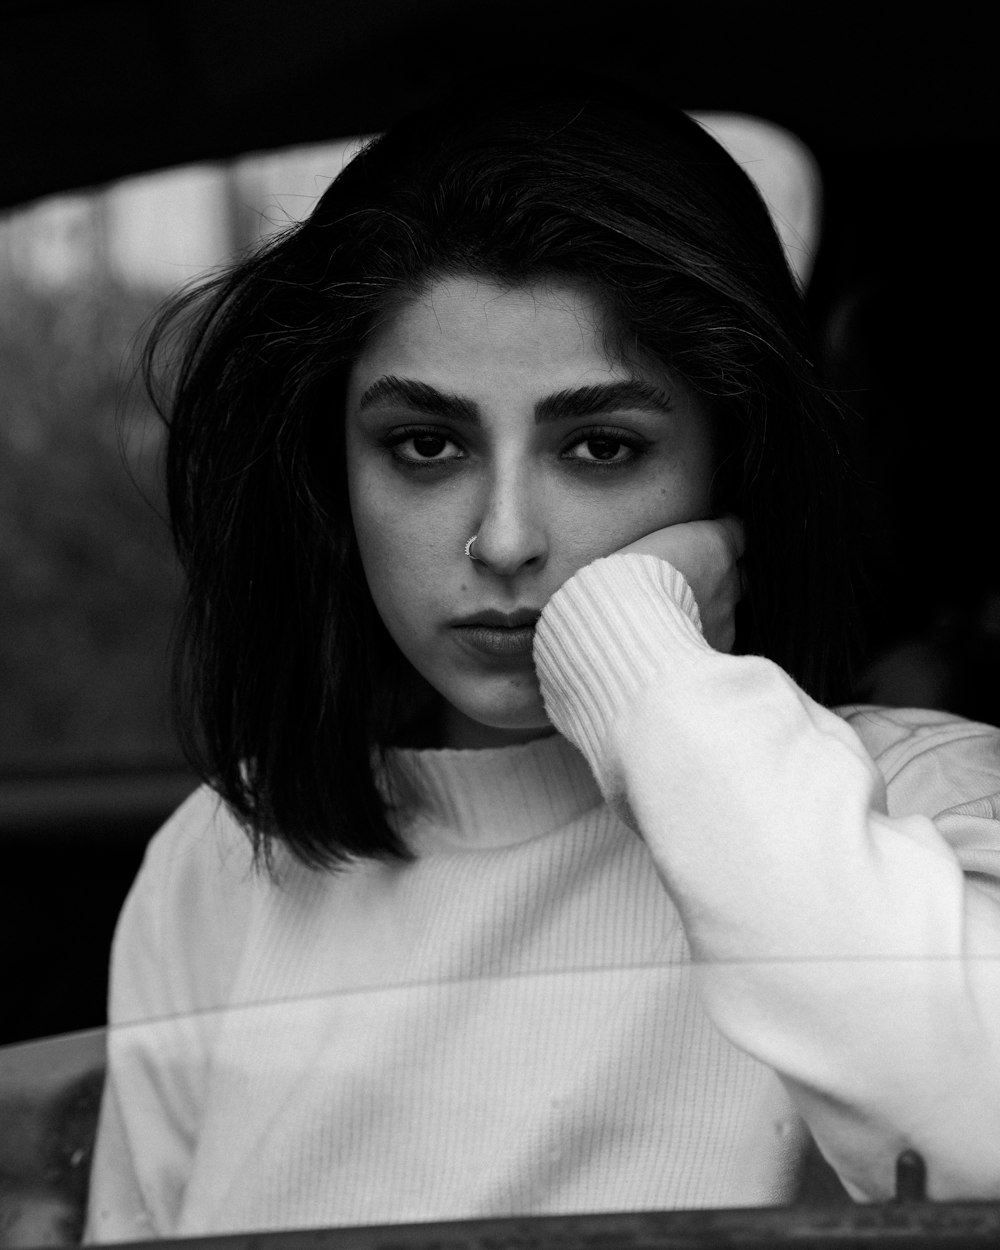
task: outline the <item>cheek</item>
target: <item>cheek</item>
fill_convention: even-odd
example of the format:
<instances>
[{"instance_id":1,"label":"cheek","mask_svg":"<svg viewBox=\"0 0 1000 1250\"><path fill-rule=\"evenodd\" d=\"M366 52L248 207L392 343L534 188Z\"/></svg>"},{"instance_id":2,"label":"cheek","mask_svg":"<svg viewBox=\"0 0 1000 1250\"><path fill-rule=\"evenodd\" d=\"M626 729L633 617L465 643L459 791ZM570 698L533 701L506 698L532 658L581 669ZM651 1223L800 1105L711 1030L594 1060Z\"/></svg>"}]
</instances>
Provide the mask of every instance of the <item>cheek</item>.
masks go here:
<instances>
[{"instance_id":1,"label":"cheek","mask_svg":"<svg viewBox=\"0 0 1000 1250\"><path fill-rule=\"evenodd\" d=\"M405 543L406 535L391 499L378 489L378 477L362 459L348 449L348 485L351 516L361 561L370 590L380 614L385 618L385 600L398 578L396 562Z\"/></svg>"},{"instance_id":2,"label":"cheek","mask_svg":"<svg viewBox=\"0 0 1000 1250\"><path fill-rule=\"evenodd\" d=\"M413 527L405 524L405 517L398 512L379 507L361 506L354 509L355 530L363 567L376 602L384 595L392 596L405 588L409 580L408 571L412 569L416 559L419 564L419 547L414 540Z\"/></svg>"},{"instance_id":3,"label":"cheek","mask_svg":"<svg viewBox=\"0 0 1000 1250\"><path fill-rule=\"evenodd\" d=\"M391 566L391 555L406 537L402 522L401 510L394 495L385 480L385 473L366 449L357 447L349 435L347 445L347 481L351 516L358 545L369 581L375 575Z\"/></svg>"},{"instance_id":4,"label":"cheek","mask_svg":"<svg viewBox=\"0 0 1000 1250\"><path fill-rule=\"evenodd\" d=\"M716 459L711 441L707 438L699 438L691 443L680 458L668 466L657 485L658 505L662 526L708 518L712 513L712 486Z\"/></svg>"},{"instance_id":5,"label":"cheek","mask_svg":"<svg viewBox=\"0 0 1000 1250\"><path fill-rule=\"evenodd\" d=\"M351 511L362 565L375 606L390 632L398 642L407 635L419 632L422 622L429 621L439 597L440 563L447 540L433 520L421 511L419 517L398 492L381 489L376 476L354 475L351 487Z\"/></svg>"},{"instance_id":6,"label":"cheek","mask_svg":"<svg viewBox=\"0 0 1000 1250\"><path fill-rule=\"evenodd\" d=\"M578 507L572 521L564 530L564 551L573 570L599 557L608 555L655 531L680 523L703 519L712 515L712 459L706 455L695 455L681 465L674 461L653 471L643 482L601 500Z\"/></svg>"}]
</instances>

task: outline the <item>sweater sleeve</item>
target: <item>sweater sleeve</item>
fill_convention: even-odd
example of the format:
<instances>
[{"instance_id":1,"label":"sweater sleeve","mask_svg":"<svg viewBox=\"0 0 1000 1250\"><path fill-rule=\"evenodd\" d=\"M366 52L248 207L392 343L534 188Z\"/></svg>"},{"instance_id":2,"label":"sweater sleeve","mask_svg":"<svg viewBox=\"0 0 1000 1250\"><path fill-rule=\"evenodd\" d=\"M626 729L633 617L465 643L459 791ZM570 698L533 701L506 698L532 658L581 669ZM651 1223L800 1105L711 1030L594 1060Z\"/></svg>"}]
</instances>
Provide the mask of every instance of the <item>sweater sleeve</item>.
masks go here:
<instances>
[{"instance_id":1,"label":"sweater sleeve","mask_svg":"<svg viewBox=\"0 0 1000 1250\"><path fill-rule=\"evenodd\" d=\"M726 1038L775 1070L789 1089L818 1144L854 1198L865 1200L892 1196L895 1159L903 1149L916 1148L927 1162L929 1195L937 1199L1000 1198L1000 902L993 886L1000 875L1000 749L995 738L988 743L989 766L967 770L981 788L944 812L910 809L888 815L885 779L852 726L811 700L779 667L764 658L717 653L702 639L692 592L678 570L650 555L615 555L583 568L549 601L537 630L535 660L552 724L584 752L608 802L643 836L685 926L706 1009ZM972 847L968 878L956 848ZM918 762L927 771L943 765L928 754Z\"/></svg>"}]
</instances>

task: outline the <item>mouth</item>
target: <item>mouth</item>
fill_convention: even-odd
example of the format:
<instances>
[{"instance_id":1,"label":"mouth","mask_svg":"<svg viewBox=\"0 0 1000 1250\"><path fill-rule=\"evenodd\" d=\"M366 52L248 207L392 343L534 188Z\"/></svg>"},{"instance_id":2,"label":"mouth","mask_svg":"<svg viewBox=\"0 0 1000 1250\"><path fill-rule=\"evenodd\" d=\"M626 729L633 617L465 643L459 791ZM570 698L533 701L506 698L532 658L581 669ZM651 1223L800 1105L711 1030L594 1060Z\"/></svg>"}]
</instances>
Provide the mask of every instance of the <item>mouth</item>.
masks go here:
<instances>
[{"instance_id":1,"label":"mouth","mask_svg":"<svg viewBox=\"0 0 1000 1250\"><path fill-rule=\"evenodd\" d=\"M487 610L456 621L451 626L464 644L481 654L497 657L523 657L531 655L536 624L541 612L536 609L524 608L511 613L506 613L495 610Z\"/></svg>"},{"instance_id":2,"label":"mouth","mask_svg":"<svg viewBox=\"0 0 1000 1250\"><path fill-rule=\"evenodd\" d=\"M540 609L526 607L510 612L505 612L495 609L488 609L456 620L453 624L456 628L476 627L516 629L535 626L541 614Z\"/></svg>"}]
</instances>

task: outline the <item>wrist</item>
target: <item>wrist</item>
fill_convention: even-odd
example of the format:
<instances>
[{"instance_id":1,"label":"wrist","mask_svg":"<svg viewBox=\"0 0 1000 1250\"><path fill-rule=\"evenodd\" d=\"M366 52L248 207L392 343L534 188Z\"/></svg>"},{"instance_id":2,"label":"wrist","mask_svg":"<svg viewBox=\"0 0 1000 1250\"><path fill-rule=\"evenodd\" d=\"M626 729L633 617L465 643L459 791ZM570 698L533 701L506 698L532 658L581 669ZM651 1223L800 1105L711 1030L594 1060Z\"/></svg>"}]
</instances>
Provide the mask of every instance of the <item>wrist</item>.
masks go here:
<instances>
[{"instance_id":1,"label":"wrist","mask_svg":"<svg viewBox=\"0 0 1000 1250\"><path fill-rule=\"evenodd\" d=\"M546 605L536 631L534 657L546 710L552 723L585 754L598 776L609 731L622 712L666 665L675 664L681 655L697 656L712 650L702 636L698 608L691 588L679 570L658 557L642 554L618 554L592 562L569 579Z\"/></svg>"}]
</instances>

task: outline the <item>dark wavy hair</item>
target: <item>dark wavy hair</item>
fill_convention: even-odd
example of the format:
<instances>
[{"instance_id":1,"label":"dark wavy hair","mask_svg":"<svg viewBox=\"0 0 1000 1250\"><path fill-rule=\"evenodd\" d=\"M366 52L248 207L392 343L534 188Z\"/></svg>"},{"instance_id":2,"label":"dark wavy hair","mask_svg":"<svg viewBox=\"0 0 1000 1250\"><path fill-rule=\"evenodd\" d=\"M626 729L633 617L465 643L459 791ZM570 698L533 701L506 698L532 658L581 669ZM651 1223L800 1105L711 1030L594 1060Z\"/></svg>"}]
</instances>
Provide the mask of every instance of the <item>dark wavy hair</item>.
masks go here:
<instances>
[{"instance_id":1,"label":"dark wavy hair","mask_svg":"<svg viewBox=\"0 0 1000 1250\"><path fill-rule=\"evenodd\" d=\"M820 702L846 694L855 639L850 471L844 454L843 415L814 373L802 304L765 206L745 173L703 129L677 109L589 80L545 85L480 83L423 108L365 147L333 182L310 217L167 306L155 325L145 356L146 380L168 425L167 480L172 532L188 581L178 636L179 724L189 760L225 800L267 862L275 839L311 867L330 867L356 856L407 857L406 846L379 778L379 753L392 744L406 711L409 669L374 611L354 540L343 465L343 408L347 374L368 336L400 303L442 277L472 273L515 285L549 277L584 284L598 295L614 333L613 351L651 356L709 400L723 424L726 449L717 504L742 514L747 531L746 594L738 613L736 651L769 656Z\"/></svg>"}]
</instances>

